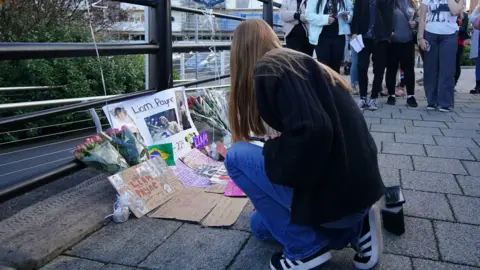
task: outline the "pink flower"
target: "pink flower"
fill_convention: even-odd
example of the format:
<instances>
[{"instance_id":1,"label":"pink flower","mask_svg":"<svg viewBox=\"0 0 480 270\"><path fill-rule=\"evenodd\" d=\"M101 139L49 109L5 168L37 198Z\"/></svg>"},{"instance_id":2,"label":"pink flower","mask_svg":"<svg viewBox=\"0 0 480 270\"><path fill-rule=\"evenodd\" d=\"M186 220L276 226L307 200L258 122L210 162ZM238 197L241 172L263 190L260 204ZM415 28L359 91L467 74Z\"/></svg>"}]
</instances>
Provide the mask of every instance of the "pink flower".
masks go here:
<instances>
[{"instance_id":1,"label":"pink flower","mask_svg":"<svg viewBox=\"0 0 480 270\"><path fill-rule=\"evenodd\" d=\"M81 152L85 152L87 151L87 147L83 144L79 144L78 146L77 144L77 151Z\"/></svg>"},{"instance_id":2,"label":"pink flower","mask_svg":"<svg viewBox=\"0 0 480 270\"><path fill-rule=\"evenodd\" d=\"M102 141L102 137L98 135L96 135L92 137L93 141L98 143Z\"/></svg>"},{"instance_id":3,"label":"pink flower","mask_svg":"<svg viewBox=\"0 0 480 270\"><path fill-rule=\"evenodd\" d=\"M122 132L123 131L130 129L127 127L129 126L124 125L121 127Z\"/></svg>"},{"instance_id":4,"label":"pink flower","mask_svg":"<svg viewBox=\"0 0 480 270\"><path fill-rule=\"evenodd\" d=\"M84 140L84 144L86 144L86 145L90 144L94 142L92 138L87 138Z\"/></svg>"},{"instance_id":5,"label":"pink flower","mask_svg":"<svg viewBox=\"0 0 480 270\"><path fill-rule=\"evenodd\" d=\"M84 156L85 155L77 150L75 151L74 152L74 156L78 159L80 160L83 159Z\"/></svg>"},{"instance_id":6,"label":"pink flower","mask_svg":"<svg viewBox=\"0 0 480 270\"><path fill-rule=\"evenodd\" d=\"M114 130L110 128L111 129L109 129L106 131L107 135L111 136L114 135Z\"/></svg>"}]
</instances>

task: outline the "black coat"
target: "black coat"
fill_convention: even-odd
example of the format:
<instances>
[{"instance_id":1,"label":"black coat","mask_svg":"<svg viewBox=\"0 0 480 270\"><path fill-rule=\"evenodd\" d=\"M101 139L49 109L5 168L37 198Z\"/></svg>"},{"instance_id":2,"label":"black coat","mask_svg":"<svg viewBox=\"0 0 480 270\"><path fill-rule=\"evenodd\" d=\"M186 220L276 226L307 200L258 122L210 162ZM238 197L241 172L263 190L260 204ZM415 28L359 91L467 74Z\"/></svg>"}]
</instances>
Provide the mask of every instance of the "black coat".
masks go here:
<instances>
[{"instance_id":1,"label":"black coat","mask_svg":"<svg viewBox=\"0 0 480 270\"><path fill-rule=\"evenodd\" d=\"M293 188L293 198L291 208L291 217L292 223L316 227L324 223L337 220L343 217L360 211L374 204L384 193L384 185L380 176L377 158L377 148L361 112L349 93L344 89L333 85L325 79L324 71L320 68L316 60L305 55L299 61L308 71L304 71L299 68L294 68L303 74L304 80L293 72L286 70L280 72L277 76L272 74L272 69L266 66L263 60L258 63L255 72L255 92L260 115L265 122L273 128L281 132L281 136L267 141L263 149L266 173L272 183L287 186ZM277 61L285 63L287 61L278 56Z\"/></svg>"},{"instance_id":2,"label":"black coat","mask_svg":"<svg viewBox=\"0 0 480 270\"><path fill-rule=\"evenodd\" d=\"M376 0L375 17L375 22L373 31L374 35L374 39L377 41L387 41L391 38L393 31L393 17L395 5L395 0ZM353 16L351 24L351 34L361 34L364 36L367 32L369 27L370 17L370 7L369 0L356 0L354 6Z\"/></svg>"}]
</instances>

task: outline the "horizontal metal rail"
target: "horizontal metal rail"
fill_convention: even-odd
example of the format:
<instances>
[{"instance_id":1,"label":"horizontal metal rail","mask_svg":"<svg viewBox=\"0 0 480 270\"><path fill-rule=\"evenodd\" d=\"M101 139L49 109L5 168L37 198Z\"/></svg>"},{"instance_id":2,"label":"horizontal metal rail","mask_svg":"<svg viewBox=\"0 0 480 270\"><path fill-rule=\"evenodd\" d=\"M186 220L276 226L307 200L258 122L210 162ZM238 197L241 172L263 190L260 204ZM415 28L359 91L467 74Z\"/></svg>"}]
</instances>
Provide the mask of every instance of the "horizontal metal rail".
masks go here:
<instances>
[{"instance_id":1,"label":"horizontal metal rail","mask_svg":"<svg viewBox=\"0 0 480 270\"><path fill-rule=\"evenodd\" d=\"M279 8L281 8L282 4L277 2L273 1L273 6ZM265 4L271 3L269 2L273 0L257 0L263 3L267 3Z\"/></svg>"},{"instance_id":2,"label":"horizontal metal rail","mask_svg":"<svg viewBox=\"0 0 480 270\"><path fill-rule=\"evenodd\" d=\"M64 86L21 86L19 87L0 87L0 92L5 91L20 91L37 90L42 90L57 89L61 89L66 87Z\"/></svg>"},{"instance_id":3,"label":"horizontal metal rail","mask_svg":"<svg viewBox=\"0 0 480 270\"><path fill-rule=\"evenodd\" d=\"M78 98L60 99L46 100L42 101L26 102L0 104L0 110L15 109L20 109L32 107L46 106L55 105L62 105L80 102L107 99L119 96L121 95L109 95L107 96L102 96L86 97Z\"/></svg>"},{"instance_id":4,"label":"horizontal metal rail","mask_svg":"<svg viewBox=\"0 0 480 270\"><path fill-rule=\"evenodd\" d=\"M137 5L139 5L151 7L155 7L159 0L111 0L117 2L132 4Z\"/></svg>"},{"instance_id":5,"label":"horizontal metal rail","mask_svg":"<svg viewBox=\"0 0 480 270\"><path fill-rule=\"evenodd\" d=\"M177 53L186 53L194 51L197 52L209 52L214 48L218 51L226 50L230 50L231 44L231 42L222 42L218 41L220 42L210 42L188 43L181 43L173 44L172 52Z\"/></svg>"},{"instance_id":6,"label":"horizontal metal rail","mask_svg":"<svg viewBox=\"0 0 480 270\"><path fill-rule=\"evenodd\" d=\"M184 7L177 6L173 6L170 8L174 11L184 12L193 14L206 15L206 11L204 10L197 9ZM210 14L217 18L223 18L238 21L242 21L246 20L246 18L238 16L231 15L214 12L213 12Z\"/></svg>"}]
</instances>

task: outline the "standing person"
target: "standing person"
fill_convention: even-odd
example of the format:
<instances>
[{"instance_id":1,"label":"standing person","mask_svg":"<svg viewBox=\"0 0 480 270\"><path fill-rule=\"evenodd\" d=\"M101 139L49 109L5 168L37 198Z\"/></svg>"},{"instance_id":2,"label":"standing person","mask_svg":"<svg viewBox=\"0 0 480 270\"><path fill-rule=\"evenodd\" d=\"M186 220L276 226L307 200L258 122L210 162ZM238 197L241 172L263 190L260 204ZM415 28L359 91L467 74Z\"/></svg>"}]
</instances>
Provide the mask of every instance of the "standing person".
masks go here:
<instances>
[{"instance_id":1,"label":"standing person","mask_svg":"<svg viewBox=\"0 0 480 270\"><path fill-rule=\"evenodd\" d=\"M346 40L344 51L344 62L343 60L344 66L344 75L350 75L351 71L351 58L350 47L349 43L351 39L350 40L350 35L347 35L345 36Z\"/></svg>"},{"instance_id":2,"label":"standing person","mask_svg":"<svg viewBox=\"0 0 480 270\"><path fill-rule=\"evenodd\" d=\"M283 245L284 251L273 255L270 261L270 269L287 269L304 270L313 269L329 260L331 256L330 250L345 248L349 243L358 250L352 261L358 269L369 269L374 267L381 255L382 237L380 216L377 206L372 206L384 193L384 187L379 171L376 146L361 112L356 106L350 95L348 83L336 72L307 55L283 48L272 28L261 19L250 19L239 24L234 33L231 50L230 69L232 88L229 104L229 119L234 143L228 151L225 163L229 176L242 189L252 202L256 210L251 217L252 232L255 237L262 240L276 240ZM267 138L263 148L248 142L251 133Z\"/></svg>"},{"instance_id":3,"label":"standing person","mask_svg":"<svg viewBox=\"0 0 480 270\"><path fill-rule=\"evenodd\" d=\"M344 57L344 50L346 42L346 35L351 35L350 22L353 14L353 9L350 0L309 0L306 9L306 19L310 24L309 40L311 44L315 46L317 60L333 69L339 74L341 63Z\"/></svg>"},{"instance_id":4,"label":"standing person","mask_svg":"<svg viewBox=\"0 0 480 270\"><path fill-rule=\"evenodd\" d=\"M420 11L420 22L418 34L418 43L425 52L424 59L424 85L427 102L427 110L436 110L438 106L441 112L450 112L454 104L454 82L457 42L457 32L459 28L457 24L457 16L461 13L464 4L464 0L459 0L458 4L455 0L423 0Z\"/></svg>"},{"instance_id":5,"label":"standing person","mask_svg":"<svg viewBox=\"0 0 480 270\"><path fill-rule=\"evenodd\" d=\"M479 52L480 46L479 48L480 38L480 30L474 28L473 35L472 33L470 52L470 57L471 59L475 59L476 64L475 67L475 71L476 83L474 89L470 90L471 95L472 94L479 94L480 92L480 65ZM480 15L480 2L479 4L472 13L469 18L470 22L474 23L478 15Z\"/></svg>"},{"instance_id":6,"label":"standing person","mask_svg":"<svg viewBox=\"0 0 480 270\"><path fill-rule=\"evenodd\" d=\"M351 61L350 78L351 86L353 90L353 94L357 95L359 94L358 87L358 54L352 47L351 52Z\"/></svg>"},{"instance_id":7,"label":"standing person","mask_svg":"<svg viewBox=\"0 0 480 270\"><path fill-rule=\"evenodd\" d=\"M358 71L360 94L360 99L357 105L362 109L377 110L377 105L376 100L382 89L383 78L386 66L386 61L387 47L393 32L393 20L394 0L356 0L354 6L354 14L351 26L352 30L352 38L356 38L361 33L365 47L358 54ZM368 71L370 57L372 57L374 78L370 100L367 104Z\"/></svg>"},{"instance_id":8,"label":"standing person","mask_svg":"<svg viewBox=\"0 0 480 270\"><path fill-rule=\"evenodd\" d=\"M412 0L395 0L395 7L393 19L393 25L394 33L391 40L392 42L388 44L387 54L386 84L388 91L388 95L387 104L392 105L396 105L396 95L395 91L397 78L397 72L400 66L403 73L403 79L401 75L400 85L403 81L407 90L407 105L411 107L417 107L418 105L414 96L415 88L415 73L414 69L415 61L415 38L413 30L417 27L417 13L415 9L415 2Z\"/></svg>"},{"instance_id":9,"label":"standing person","mask_svg":"<svg viewBox=\"0 0 480 270\"><path fill-rule=\"evenodd\" d=\"M467 39L469 39L470 38L468 32L468 23L469 25L468 14L465 12L461 12L463 13L458 16L457 23L459 26L458 37L457 44L458 44L457 48L456 61L455 84L456 87L461 74L461 63L463 59L464 47L465 49Z\"/></svg>"},{"instance_id":10,"label":"standing person","mask_svg":"<svg viewBox=\"0 0 480 270\"><path fill-rule=\"evenodd\" d=\"M286 44L287 48L289 48L306 54L312 56L313 54L314 46L309 43L308 36L308 23L305 18L305 12L307 0L283 0L282 5L279 12L280 18L284 23L283 26L283 30L285 34Z\"/></svg>"}]
</instances>

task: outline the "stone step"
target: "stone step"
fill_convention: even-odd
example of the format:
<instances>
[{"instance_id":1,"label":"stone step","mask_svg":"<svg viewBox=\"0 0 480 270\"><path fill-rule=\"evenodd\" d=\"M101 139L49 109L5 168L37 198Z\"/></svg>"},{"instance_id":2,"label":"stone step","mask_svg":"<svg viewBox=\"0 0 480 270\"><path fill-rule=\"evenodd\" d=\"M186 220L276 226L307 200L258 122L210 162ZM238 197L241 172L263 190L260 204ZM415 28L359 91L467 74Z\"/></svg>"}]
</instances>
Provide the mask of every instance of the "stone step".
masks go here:
<instances>
[{"instance_id":1,"label":"stone step","mask_svg":"<svg viewBox=\"0 0 480 270\"><path fill-rule=\"evenodd\" d=\"M0 267L11 267L19 269L37 269L56 257L64 251L79 242L88 235L106 225L105 216L112 213L113 204L116 197L116 192L104 175L99 175L47 199L26 208L14 215L0 222Z\"/></svg>"}]
</instances>

